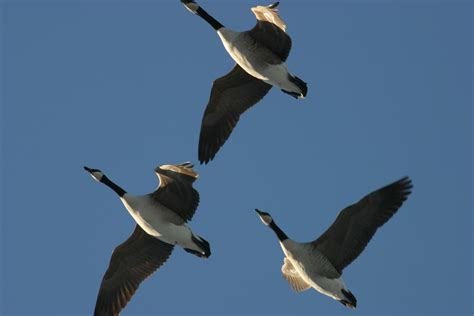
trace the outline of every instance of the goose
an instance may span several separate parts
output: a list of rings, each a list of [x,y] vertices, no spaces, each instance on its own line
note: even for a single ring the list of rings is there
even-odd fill
[[[258,6],[250,8],[257,18],[257,23],[251,30],[243,32],[237,32],[227,28],[209,14],[196,2],[192,0],[180,0],[190,12],[201,17],[215,29],[226,50],[236,63],[234,67],[229,73],[213,82],[210,97],[202,120],[200,133],[198,154],[200,163],[207,163],[214,158],[218,151],[229,137],[242,114],[264,97],[268,93],[272,86],[276,86],[286,93],[296,98],[304,98],[307,93],[307,86],[304,81],[290,73],[285,63],[291,48],[291,39],[286,32],[286,25],[280,17],[277,8],[279,2],[266,6]]]
[[[320,237],[311,242],[301,243],[291,240],[277,225],[270,214],[259,210],[255,210],[263,223],[274,231],[285,255],[283,265],[281,269],[283,275],[294,291],[301,292],[311,288],[338,301],[349,308],[356,308],[357,304],[356,298],[346,286],[342,278],[342,271],[346,267],[360,255],[377,230],[396,213],[411,192],[412,184],[408,176],[396,181],[367,195],[356,203],[347,207],[340,212],[335,221]]]
[[[115,192],[137,224],[131,236],[114,250],[107,270],[102,280],[96,303],[94,315],[118,315],[130,300],[141,283],[165,263],[173,250],[174,246],[178,245],[188,252],[202,258],[208,258],[211,254],[209,243],[201,237],[193,233],[186,223],[191,220],[199,204],[199,193],[191,186],[198,176],[190,162],[180,164],[158,166],[155,170],[160,182],[159,186],[154,192],[144,195],[132,195],[113,182],[101,170],[83,167],[97,181],[103,183]]]

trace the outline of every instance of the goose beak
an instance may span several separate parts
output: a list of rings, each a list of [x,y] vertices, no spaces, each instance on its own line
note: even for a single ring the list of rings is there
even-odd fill
[[[87,172],[92,173],[92,169],[85,166],[84,167],[83,166],[84,170],[89,171]]]
[[[263,215],[261,211],[257,209],[254,210],[256,211],[258,215],[262,216]]]
[[[199,9],[199,5],[193,0],[181,0],[181,2],[185,7],[187,10],[194,14],[197,14],[197,10]]]

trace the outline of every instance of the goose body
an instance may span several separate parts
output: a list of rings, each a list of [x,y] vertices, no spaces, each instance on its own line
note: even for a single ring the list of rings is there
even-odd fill
[[[305,82],[290,72],[285,62],[291,49],[291,39],[286,32],[286,25],[280,17],[277,10],[278,2],[268,6],[256,6],[251,9],[257,20],[257,24],[250,30],[242,32],[237,32],[226,27],[210,15],[193,0],[180,0],[188,10],[204,19],[217,33],[224,47],[236,64],[229,73],[215,80],[212,87],[210,97],[203,116],[199,141],[199,159],[201,163],[207,163],[214,158],[216,154],[226,141],[239,120],[241,115],[265,96],[274,85],[284,92],[296,98],[304,98],[307,93],[307,86]]]
[[[192,236],[195,236],[188,225],[181,220],[173,211],[155,201],[148,195],[133,195],[127,194],[120,199],[134,220],[147,234],[171,245],[178,245],[186,249],[191,249],[204,254],[204,250],[192,240]]]
[[[358,305],[354,295],[350,292],[342,278],[342,270],[359,256],[378,229],[396,213],[411,192],[412,185],[410,178],[406,177],[367,195],[358,202],[341,211],[333,224],[317,240],[306,243],[300,243],[292,240],[279,228],[268,213],[256,210],[263,223],[274,231],[279,239],[280,245],[285,255],[282,270],[283,275],[293,289],[298,292],[313,288],[317,291],[338,301],[347,307],[354,308]]]
[[[284,265],[282,267],[282,273],[294,273],[300,280],[301,285],[306,284],[306,288],[313,288],[319,292],[334,299],[339,301],[343,300],[347,300],[342,290],[349,292],[341,276],[332,265],[330,261],[319,251],[310,245],[296,242],[290,239],[279,243],[285,255]]]
[[[303,90],[289,79],[294,75],[291,75],[286,65],[278,56],[265,46],[260,43],[247,33],[243,32],[237,32],[222,26],[217,32],[226,50],[235,62],[246,72],[252,76],[272,86],[276,86],[285,91],[289,91],[295,93],[297,98],[304,98]]]
[[[210,245],[205,239],[193,233],[187,223],[192,218],[199,203],[199,193],[191,186],[198,176],[190,162],[176,165],[164,165],[156,168],[155,171],[160,180],[160,185],[154,192],[144,195],[135,195],[128,193],[112,181],[99,170],[86,167],[83,168],[90,173],[93,178],[111,188],[117,194],[127,210],[137,224],[133,233],[125,242],[115,248],[111,258],[109,266],[102,280],[97,299],[94,315],[101,316],[118,315],[131,299],[142,281],[148,277],[164,264],[176,245],[180,246],[186,251],[199,257],[206,258],[210,256]]]

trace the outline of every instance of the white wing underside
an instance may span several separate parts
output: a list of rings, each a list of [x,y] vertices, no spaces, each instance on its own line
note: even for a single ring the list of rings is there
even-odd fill
[[[310,288],[311,286],[302,279],[290,261],[290,260],[285,257],[284,259],[284,263],[281,269],[282,273],[284,277],[288,282],[294,291],[299,292],[305,291],[306,290]]]

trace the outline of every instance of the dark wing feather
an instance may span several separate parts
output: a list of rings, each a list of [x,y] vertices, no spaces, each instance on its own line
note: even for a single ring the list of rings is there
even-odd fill
[[[185,221],[191,220],[199,204],[199,194],[192,186],[193,182],[197,179],[198,175],[192,168],[194,166],[188,162],[183,164],[171,165],[163,165],[156,168],[155,170],[160,180],[160,185],[156,191],[151,194],[152,198],[177,214]]]
[[[163,265],[170,255],[173,249],[173,245],[165,243],[147,234],[137,225],[131,236],[123,243],[115,248],[110,261],[109,266],[103,278],[98,295],[94,313],[95,316],[104,316],[119,315],[120,311],[125,307],[135,293],[141,282]]]
[[[207,163],[214,158],[215,155],[229,137],[233,129],[236,125],[241,115],[265,96],[272,86],[248,74],[240,66],[236,65],[230,73],[214,81],[210,96],[210,99],[203,116],[200,134],[199,145],[199,159],[201,163]]]
[[[401,206],[411,192],[412,184],[410,178],[406,177],[369,194],[358,202],[348,207],[341,211],[333,224],[316,240],[312,244],[325,255],[339,272],[340,274],[344,268],[360,255],[377,230],[394,215]]]
[[[252,11],[255,15],[257,19],[257,24],[250,30],[246,32],[260,43],[269,49],[281,59],[281,61],[285,61],[289,54],[292,44],[291,39],[285,31],[287,29],[285,24],[278,14],[276,7],[257,6],[252,8]]]

